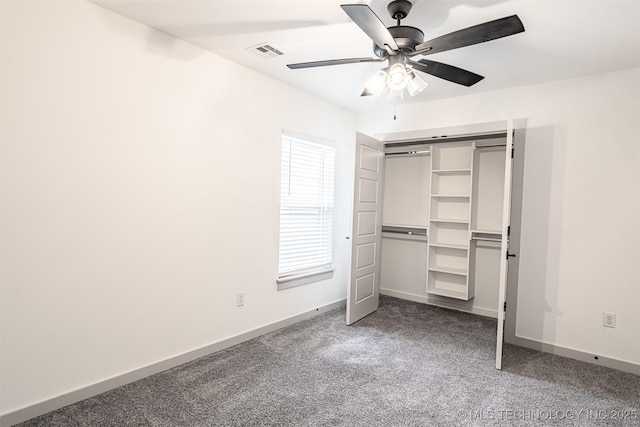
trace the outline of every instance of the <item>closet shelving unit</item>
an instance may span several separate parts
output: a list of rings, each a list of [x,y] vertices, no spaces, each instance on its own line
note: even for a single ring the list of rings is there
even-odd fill
[[[469,268],[472,194],[473,158],[475,144],[468,144],[440,146],[433,144],[431,151],[431,182],[428,235],[427,293],[464,300],[468,300],[474,297],[473,281],[469,281]]]

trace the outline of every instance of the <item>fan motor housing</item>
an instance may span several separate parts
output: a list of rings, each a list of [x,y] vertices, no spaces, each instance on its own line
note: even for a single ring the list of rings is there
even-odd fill
[[[393,26],[387,28],[393,37],[401,52],[411,52],[415,51],[415,47],[419,44],[423,43],[424,39],[424,34],[419,28],[408,26]],[[374,54],[379,57],[384,57],[388,55],[388,53],[385,49],[374,44]]]

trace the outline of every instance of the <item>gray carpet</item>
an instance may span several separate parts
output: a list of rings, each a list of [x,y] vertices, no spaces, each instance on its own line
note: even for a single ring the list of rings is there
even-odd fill
[[[350,327],[344,325],[344,310],[336,310],[244,343],[231,348],[25,422],[22,426],[356,426],[502,425],[640,425],[640,376],[508,345],[505,349],[504,371],[494,369],[496,320],[382,296],[380,310]]]

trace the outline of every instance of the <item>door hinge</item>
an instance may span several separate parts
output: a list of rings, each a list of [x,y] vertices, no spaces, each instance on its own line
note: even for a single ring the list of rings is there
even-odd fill
[[[507,231],[507,236],[510,237],[510,232],[511,230],[509,225]]]
[[[506,312],[507,307],[507,303],[505,300],[503,307],[503,311]]]
[[[514,257],[515,259],[516,255],[517,254],[512,254],[507,251],[506,253],[506,257],[507,261],[510,257]]]
[[[514,149],[512,146],[511,153],[511,158],[514,159]]]

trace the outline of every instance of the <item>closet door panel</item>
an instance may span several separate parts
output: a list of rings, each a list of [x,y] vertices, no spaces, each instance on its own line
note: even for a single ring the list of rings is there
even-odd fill
[[[375,289],[375,273],[370,273],[370,274],[357,278],[355,284],[355,302],[357,303],[362,301],[374,295]]]
[[[359,201],[366,203],[377,203],[379,182],[374,180],[366,179],[361,179],[359,183]]]
[[[382,187],[381,182],[384,172],[383,143],[365,135],[358,133],[356,137],[356,164],[354,182],[355,193],[354,198],[354,209],[351,245],[351,275],[347,295],[346,323],[350,325],[378,309],[379,295],[380,258],[378,249],[381,245],[382,235],[381,217],[382,213]]]
[[[356,263],[356,269],[360,269],[372,266],[375,264],[376,254],[376,246],[375,241],[371,243],[365,244],[358,246],[356,252],[357,252]]]
[[[504,325],[506,308],[502,308],[506,302],[507,281],[509,253],[508,252],[508,230],[510,223],[511,193],[512,175],[512,157],[511,155],[513,146],[514,126],[513,118],[509,118],[507,127],[506,148],[505,164],[504,175],[504,193],[502,211],[501,239],[498,302],[498,319],[496,353],[496,368],[501,370],[502,362],[502,355],[504,336]]]

